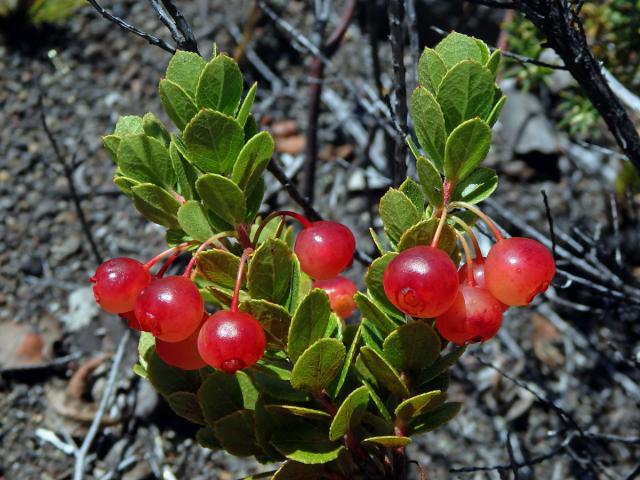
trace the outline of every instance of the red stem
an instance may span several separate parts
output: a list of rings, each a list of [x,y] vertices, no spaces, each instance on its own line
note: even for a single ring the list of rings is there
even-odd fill
[[[447,214],[448,213],[446,209],[443,209],[441,215],[440,220],[433,238],[431,246],[433,248],[437,248],[440,238],[443,229],[446,222]]]
[[[249,257],[254,250],[251,248],[246,248],[243,253],[240,259],[240,264],[238,269],[234,291],[231,305],[230,310],[235,313],[238,309],[239,299],[245,265],[248,261]]]
[[[161,268],[156,275],[156,278],[162,278],[165,273],[167,270],[176,259],[180,253],[180,251],[175,251],[166,261],[164,265]]]
[[[252,245],[255,246],[259,239],[260,235],[268,223],[273,219],[277,217],[284,217],[288,216],[296,220],[302,224],[303,228],[307,228],[311,226],[312,222],[302,215],[296,212],[290,211],[276,211],[268,215],[261,223],[253,237]]]
[[[166,250],[157,255],[147,262],[144,266],[145,270],[150,270],[157,262],[166,256],[174,253],[175,252],[179,252],[188,246],[194,243],[193,241],[191,242],[186,242],[184,243]]]

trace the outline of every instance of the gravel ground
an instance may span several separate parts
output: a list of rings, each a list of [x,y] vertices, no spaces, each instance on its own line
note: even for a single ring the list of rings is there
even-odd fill
[[[66,158],[76,157],[81,163],[73,177],[100,253],[105,257],[126,255],[144,259],[163,249],[163,231],[143,219],[111,183],[114,167],[99,138],[112,129],[119,115],[152,111],[164,118],[155,89],[169,55],[99,19],[91,9],[84,9],[62,27],[30,39],[8,30],[0,40],[0,216],[0,368],[10,368],[78,353],[83,354],[63,368],[8,374],[0,382],[0,480],[69,479],[74,465],[65,437],[83,438],[104,389],[109,363],[94,354],[114,352],[124,327],[94,307],[88,280],[96,265],[56,158],[39,121],[38,97],[43,95],[47,121]],[[605,314],[556,312],[547,305],[537,309],[521,309],[509,315],[499,340],[474,348],[453,371],[450,398],[464,401],[463,413],[449,425],[423,437],[410,448],[411,456],[426,468],[429,478],[517,478],[558,479],[623,478],[640,460],[637,446],[616,442],[572,442],[567,451],[533,467],[497,472],[451,473],[450,468],[525,462],[548,452],[576,433],[559,411],[480,361],[485,360],[533,386],[534,391],[569,413],[586,432],[636,436],[640,426],[638,372],[628,355],[638,353],[637,331],[628,337],[615,323],[620,313],[605,310]],[[582,150],[556,131],[536,98],[523,99],[513,91],[512,111],[499,127],[490,163],[503,176],[495,201],[501,211],[548,232],[540,190],[546,190],[557,228],[568,233],[575,225],[590,233],[604,224],[603,243],[608,244],[609,190],[618,164],[614,157]],[[108,411],[103,430],[96,440],[90,478],[145,478],[234,479],[271,467],[202,449],[192,441],[194,431],[170,413],[147,384],[133,375],[130,368],[135,360],[135,341],[130,341],[124,358],[113,408]],[[377,203],[381,187],[362,195],[361,146],[353,138],[355,125],[367,132],[372,120],[361,114],[345,82],[372,81],[368,62],[352,62],[370,45],[358,20],[334,60],[340,74],[329,72],[324,112],[320,118],[321,160],[318,178],[321,212],[344,220],[357,231],[359,244],[368,250],[369,205]],[[304,60],[283,34],[269,25],[259,28],[257,50],[281,83],[265,81],[257,107],[266,125],[291,120],[304,133],[307,82]],[[181,2],[205,53],[215,40],[224,51],[236,45],[225,26],[242,25],[252,2],[197,1]],[[119,2],[114,11],[145,30],[166,36],[145,2]],[[508,127],[519,109],[540,109],[540,125],[528,137],[535,147],[520,145]],[[279,141],[280,158],[294,173],[302,158],[300,134]],[[302,15],[301,2],[292,2],[286,18],[302,31],[311,32],[311,20]],[[269,207],[291,204],[272,179]],[[14,351],[32,331],[38,348]],[[382,70],[391,73],[388,46],[381,44]],[[369,153],[384,158],[386,145],[375,142]],[[623,251],[637,256],[637,238]],[[436,20],[446,18],[447,10],[434,13]],[[245,66],[250,76],[260,76],[251,65]],[[374,187],[381,177],[379,173],[369,178]],[[338,120],[345,107],[349,118]]]

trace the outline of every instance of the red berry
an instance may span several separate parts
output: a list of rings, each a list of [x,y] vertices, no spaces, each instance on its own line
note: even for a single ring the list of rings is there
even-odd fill
[[[344,319],[348,318],[356,308],[356,304],[353,297],[357,292],[357,288],[353,282],[344,276],[339,276],[332,279],[326,280],[319,280],[314,283],[314,288],[322,289],[328,294],[331,308],[338,316]]]
[[[551,253],[543,244],[531,239],[514,237],[498,241],[489,252],[485,265],[485,274],[487,288],[498,300],[507,305],[514,306],[528,305],[536,295],[545,291],[550,284],[555,274],[555,263]]]
[[[451,342],[461,345],[470,342],[485,341],[496,335],[502,323],[503,305],[490,294],[486,289],[467,285],[461,285],[455,300],[450,308],[436,319],[436,327],[441,336]]]
[[[445,252],[436,248],[424,246],[417,246],[404,251],[397,255],[389,264],[384,272],[383,283],[385,293],[391,302],[401,311],[412,316],[423,318],[432,318],[444,313],[452,304],[456,298],[459,284],[457,271],[452,261]]]
[[[206,363],[199,354],[197,342],[198,342],[199,329],[196,329],[193,334],[183,341],[177,342],[165,342],[161,340],[157,340],[155,345],[156,351],[162,360],[169,365],[185,370],[197,370],[206,366]]]
[[[157,338],[166,342],[178,342],[186,339],[199,327],[204,311],[204,305],[203,300],[198,290],[191,280],[182,276],[171,276],[155,280],[140,293],[135,306],[135,315],[144,331],[150,332]]]
[[[206,363],[219,370],[229,373],[233,373],[239,370],[247,368],[255,364],[263,356],[266,346],[266,340],[264,330],[258,321],[248,313],[243,312],[219,311],[208,318],[201,328],[198,339],[198,351]]]
[[[142,331],[142,328],[140,324],[135,315],[135,311],[131,311],[120,314],[120,318],[121,317],[127,320],[128,327],[134,330],[138,331]]]
[[[108,260],[99,266],[94,276],[90,279],[93,284],[93,292],[97,303],[105,310],[110,313],[119,314],[133,310],[136,299],[141,290],[151,282],[152,277],[144,265],[132,258],[121,257]]]
[[[474,258],[472,263],[473,267],[473,277],[477,287],[486,288],[485,281],[485,277],[484,258],[478,259]],[[468,279],[467,274],[468,268],[468,264],[466,263],[458,270],[459,280],[461,284],[465,283],[466,285]]]
[[[302,271],[314,279],[322,280],[334,278],[347,268],[352,262],[355,249],[355,239],[349,228],[337,222],[325,221],[320,221],[312,223],[300,232],[295,242],[294,251],[300,262]]]

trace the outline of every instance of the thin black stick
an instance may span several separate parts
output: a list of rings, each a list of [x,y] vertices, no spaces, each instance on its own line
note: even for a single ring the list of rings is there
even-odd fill
[[[73,177],[73,174],[77,166],[75,156],[69,163],[64,157],[55,138],[50,129],[46,119],[42,95],[40,95],[38,102],[42,125],[48,139],[54,151],[56,157],[62,169],[62,172],[67,181],[71,197],[86,238],[89,243],[91,251],[98,265],[103,262],[103,258],[100,253],[81,204],[80,197],[77,191]]]
[[[144,39],[149,43],[158,47],[172,54],[175,54],[176,48],[165,41],[157,37],[147,33],[137,28],[111,13],[105,9],[95,0],[87,0],[102,17],[117,25],[124,30],[132,33]]]
[[[554,228],[554,223],[546,192],[545,190],[541,190],[542,195],[545,208],[546,215],[549,227],[551,241],[552,247],[553,259],[557,261],[556,248],[556,240]]]
[[[390,0],[389,11],[390,35],[395,85],[394,112],[401,132],[396,135],[394,157],[391,161],[390,167],[393,186],[398,186],[403,182],[406,176],[406,165],[407,147],[405,143],[407,128],[407,116],[408,118],[406,83],[406,71],[404,63],[404,45],[405,41],[404,22],[404,0]]]

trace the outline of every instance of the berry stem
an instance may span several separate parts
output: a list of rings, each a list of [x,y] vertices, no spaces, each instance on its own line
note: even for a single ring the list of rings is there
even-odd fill
[[[255,246],[259,239],[260,235],[268,223],[273,219],[277,217],[290,217],[296,220],[302,224],[303,228],[308,228],[312,222],[302,215],[296,212],[282,210],[284,211],[279,211],[273,212],[265,217],[256,231],[254,235],[252,244]]]
[[[451,220],[462,227],[471,240],[474,248],[475,258],[475,263],[483,263],[482,260],[483,256],[477,237],[469,225],[465,221],[454,215],[450,217]]]
[[[183,250],[194,243],[196,243],[192,241],[186,242],[179,245],[166,250],[157,255],[147,262],[144,266],[147,271],[151,269],[158,261],[167,256],[176,252],[179,252]]]
[[[457,202],[452,202],[450,205],[451,208],[463,208],[469,210],[480,218],[485,222],[496,238],[496,241],[499,241],[503,239],[503,237],[496,225],[487,215],[478,208],[468,203],[459,201]]]
[[[221,232],[214,235],[201,244],[198,248],[194,253],[183,275],[185,277],[190,278],[197,259],[198,254],[204,250],[208,247],[214,242],[223,238],[234,236],[236,232],[230,231],[224,231],[226,232]]]
[[[462,246],[465,255],[467,267],[467,281],[468,285],[472,286],[476,286],[476,284],[473,273],[473,260],[468,242],[467,241],[463,234],[462,234],[456,230],[454,230]]]
[[[236,280],[230,311],[235,313],[238,309],[239,299],[245,265],[248,261],[249,257],[254,250],[251,248],[246,248],[243,253],[240,259],[240,263],[237,274]]]
[[[445,208],[441,213],[440,220],[433,238],[431,246],[433,248],[437,248],[441,235],[443,229],[446,222],[448,212]]]
[[[176,259],[180,253],[180,252],[181,251],[177,250],[166,260],[164,264],[161,268],[156,274],[156,278],[162,278],[163,276],[171,265]]]

